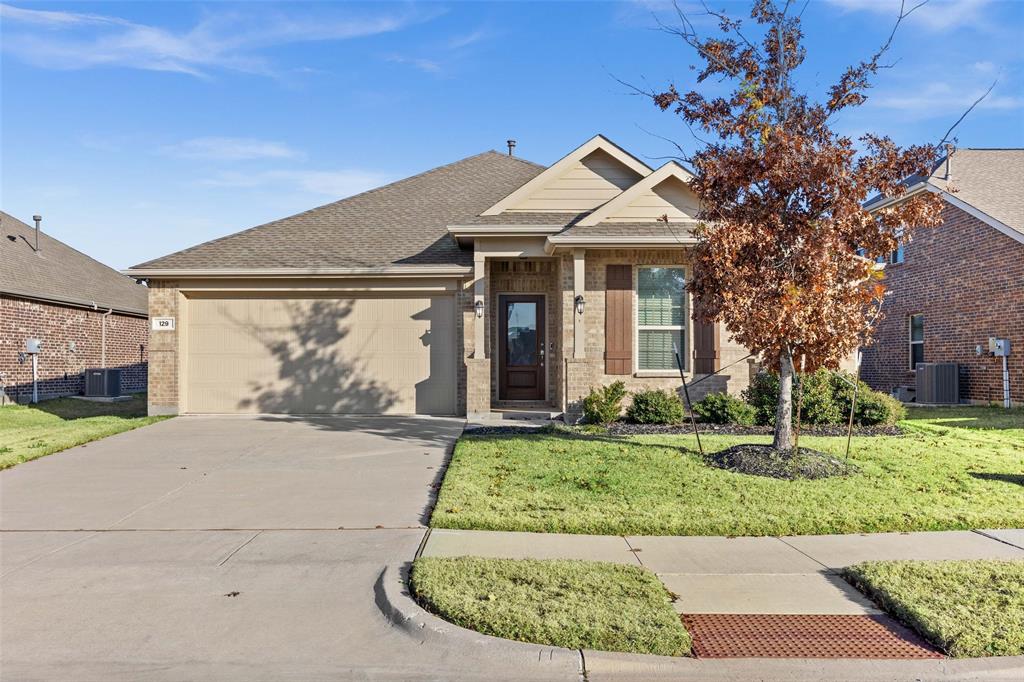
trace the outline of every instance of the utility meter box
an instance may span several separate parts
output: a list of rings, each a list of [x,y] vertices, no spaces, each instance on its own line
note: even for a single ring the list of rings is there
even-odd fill
[[[998,357],[1009,356],[1011,348],[1010,339],[1002,339],[994,337],[989,337],[989,351],[992,356]]]
[[[42,345],[43,343],[41,339],[34,338],[30,338],[26,340],[26,353],[34,355],[41,353]]]

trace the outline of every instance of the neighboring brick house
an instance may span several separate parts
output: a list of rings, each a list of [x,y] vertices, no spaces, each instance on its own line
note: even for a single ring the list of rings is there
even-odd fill
[[[0,401],[28,402],[32,395],[32,367],[30,355],[25,354],[27,339],[41,339],[42,345],[38,360],[38,393],[40,399],[79,394],[83,391],[83,370],[104,366],[122,369],[122,392],[138,392],[146,389],[148,340],[147,291],[144,286],[40,231],[0,211],[0,380]]]
[[[873,343],[864,349],[862,378],[874,388],[886,392],[915,384],[915,362],[950,362],[959,364],[960,400],[985,403],[1002,401],[1002,360],[987,353],[990,336],[1011,340],[1011,354],[1008,359],[1011,399],[1016,403],[1024,402],[1024,149],[958,149],[941,160],[930,177],[909,179],[910,193],[928,191],[940,194],[945,201],[941,226],[914,230],[911,240],[885,261],[885,284],[891,293],[884,304],[884,317],[875,326]],[[869,208],[879,208],[891,202],[880,198],[869,203]]]

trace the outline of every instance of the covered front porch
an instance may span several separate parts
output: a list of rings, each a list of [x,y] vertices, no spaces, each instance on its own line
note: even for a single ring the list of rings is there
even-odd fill
[[[563,310],[563,259],[553,256],[504,255],[500,253],[477,260],[481,275],[473,284],[472,339],[467,339],[467,346],[472,345],[472,352],[467,354],[467,415],[475,419],[504,412],[509,416],[544,414],[559,416],[564,410],[564,381],[562,368],[566,341],[563,328],[572,324],[572,311]]]
[[[672,347],[679,346],[688,382],[746,355],[746,350],[730,341],[719,326],[695,324],[691,318],[691,302],[684,289],[690,250],[681,246],[598,248],[545,249],[539,238],[535,247],[524,240],[516,242],[476,239],[474,277],[468,286],[473,295],[466,326],[466,409],[469,419],[487,419],[507,410],[565,415],[566,422],[576,422],[582,414],[582,400],[592,388],[622,379],[630,391],[656,388],[680,391],[680,378]],[[694,395],[695,400],[710,392],[737,391],[748,385],[750,367],[742,362],[733,370],[701,383]],[[669,294],[654,295],[645,288],[658,277],[674,283]],[[647,324],[654,308],[663,319],[659,325]]]

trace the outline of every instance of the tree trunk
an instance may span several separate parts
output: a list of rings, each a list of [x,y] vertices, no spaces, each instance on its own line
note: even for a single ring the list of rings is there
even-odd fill
[[[779,392],[776,412],[773,445],[776,449],[785,450],[790,450],[793,446],[792,415],[792,392],[794,369],[791,353],[787,350],[783,350],[780,357]]]

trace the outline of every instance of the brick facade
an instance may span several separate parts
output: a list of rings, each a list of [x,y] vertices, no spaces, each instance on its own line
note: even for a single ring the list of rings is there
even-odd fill
[[[581,401],[592,388],[622,379],[630,391],[658,388],[682,392],[678,372],[636,373],[628,375],[609,375],[605,373],[605,305],[606,271],[609,264],[632,264],[635,291],[637,265],[688,265],[688,251],[676,249],[611,249],[586,251],[584,295],[585,358],[573,358],[575,310],[572,255],[566,255],[550,258],[488,259],[485,263],[487,313],[485,328],[487,352],[486,365],[480,364],[475,376],[487,369],[489,402],[485,405],[481,389],[473,386],[474,372],[468,373],[470,399],[469,414],[478,414],[496,408],[523,404],[501,402],[497,398],[497,377],[498,365],[496,361],[498,296],[507,293],[545,294],[547,303],[548,387],[546,407],[565,411],[568,420],[574,421],[581,415]],[[753,363],[743,359],[748,350],[731,341],[723,329],[721,333],[720,366],[734,365],[719,375],[701,382],[691,392],[691,399],[697,400],[711,392],[738,393],[749,384]],[[692,361],[692,322],[686,332],[688,363]],[[472,333],[466,337],[464,352],[466,359],[473,356]],[[470,314],[465,321],[466,329],[473,329]],[[687,371],[690,381],[703,378]]]
[[[864,351],[862,378],[874,388],[888,393],[898,386],[914,386],[915,378],[909,366],[909,317],[916,314],[924,314],[924,362],[955,362],[960,365],[960,399],[975,402],[1002,401],[1001,359],[976,354],[976,345],[987,351],[988,337],[1010,338],[1012,346],[1009,367],[1013,402],[1024,402],[1024,245],[947,202],[943,212],[943,224],[937,228],[917,230],[904,250],[904,263],[886,266],[885,282],[891,293],[884,305],[884,318],[877,323],[871,344]]]
[[[636,290],[638,266],[689,266],[689,251],[678,249],[621,249],[595,250],[587,249],[585,256],[585,363],[577,358],[565,366],[570,380],[565,407],[567,420],[577,419],[581,414],[581,401],[592,386],[605,385],[622,379],[630,392],[648,389],[665,389],[683,394],[678,372],[673,371],[654,374],[634,372],[630,375],[610,375],[605,373],[604,353],[605,345],[605,299],[607,266],[611,264],[631,264],[633,268],[633,290]],[[737,394],[749,385],[753,362],[743,359],[749,352],[730,339],[728,333],[721,329],[720,368],[732,365],[719,374],[694,386],[690,392],[691,399],[696,402],[709,393],[726,392]],[[569,276],[563,282],[563,310],[569,321],[565,332],[571,342],[572,334],[573,294],[570,257],[566,257]],[[687,373],[687,383],[693,383],[707,375],[693,375],[691,303],[688,299],[686,312],[687,328],[685,334]]]
[[[592,388],[618,380],[625,381],[630,392],[652,387],[681,391],[679,376],[675,371],[617,376],[605,374],[604,355],[605,321],[604,301],[606,267],[613,263],[633,265],[634,289],[637,265],[688,265],[688,251],[677,249],[588,250],[585,255],[585,358],[573,358],[575,310],[572,255],[521,259],[498,258],[485,260],[485,352],[475,357],[475,314],[472,281],[464,281],[455,294],[456,344],[462,353],[457,366],[456,408],[460,414],[478,415],[503,406],[524,406],[566,411],[569,420],[579,417],[581,400]],[[547,350],[547,398],[539,404],[503,403],[497,400],[497,380],[496,341],[498,296],[507,293],[544,294],[546,298]],[[153,332],[149,350],[149,407],[151,415],[175,413],[179,410],[179,336],[187,324],[178,281],[150,281],[149,308],[152,317],[173,317],[179,320],[175,332]],[[734,365],[718,375],[699,384],[690,392],[694,401],[711,392],[737,393],[748,385],[753,363],[743,359],[748,351],[730,340],[725,330],[721,330],[720,366]],[[686,332],[687,362],[692,362],[692,322]],[[691,380],[702,378],[688,373]]]
[[[149,310],[151,317],[171,317],[177,320],[176,329],[172,331],[159,331],[152,334],[150,348],[148,410],[150,415],[177,414],[179,397],[178,390],[178,334],[183,325],[179,313],[179,304],[181,296],[178,290],[178,283],[174,281],[149,281]]]
[[[102,313],[84,308],[0,295],[0,371],[8,400],[24,403],[32,398],[32,365],[29,356],[19,363],[19,354],[24,350],[27,338],[39,338],[43,342],[38,361],[38,391],[40,399],[81,394],[84,389],[83,370],[102,366]],[[148,319],[141,317],[113,313],[106,317],[106,367],[122,369],[122,393],[145,391],[147,387]]]

